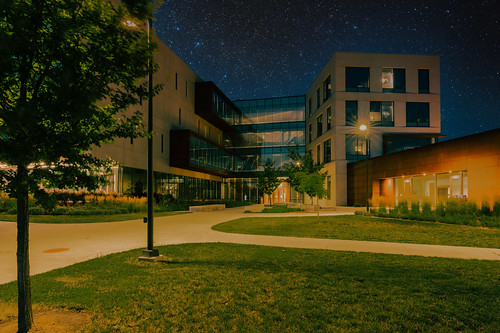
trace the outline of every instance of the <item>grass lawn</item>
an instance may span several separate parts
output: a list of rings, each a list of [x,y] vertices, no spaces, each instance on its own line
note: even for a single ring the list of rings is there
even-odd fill
[[[137,261],[141,251],[136,250],[110,255],[32,277],[33,301],[39,307],[51,307],[87,310],[92,320],[86,330],[93,332],[244,331],[257,332],[281,331],[302,332],[333,331],[475,331],[496,332],[500,321],[500,262],[326,251],[214,243],[204,244],[188,244],[159,247],[160,253],[170,256],[171,262],[146,263]],[[7,308],[16,301],[16,283],[0,285],[0,308]]]
[[[106,215],[30,215],[29,219],[31,223],[53,223],[57,224],[62,223],[90,223],[113,222],[141,219],[147,215],[146,211],[141,213],[118,214]],[[170,211],[168,212],[155,212],[153,216],[157,217],[184,214],[189,212]],[[16,221],[16,215],[0,214],[0,221]]]
[[[405,220],[349,215],[343,216],[321,216],[319,224],[316,217],[243,218],[222,223],[214,226],[214,230],[233,233],[269,235],[356,240],[394,242],[443,245],[500,248],[500,228],[484,228],[461,225],[444,224],[440,223]]]

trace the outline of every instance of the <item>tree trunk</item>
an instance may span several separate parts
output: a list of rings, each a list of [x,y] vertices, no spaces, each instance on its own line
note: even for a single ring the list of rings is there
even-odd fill
[[[18,231],[17,238],[17,270],[18,292],[18,332],[22,333],[27,332],[31,329],[33,321],[31,298],[30,269],[29,268],[29,221],[28,208],[27,169],[25,166],[18,166],[17,175],[17,227]]]

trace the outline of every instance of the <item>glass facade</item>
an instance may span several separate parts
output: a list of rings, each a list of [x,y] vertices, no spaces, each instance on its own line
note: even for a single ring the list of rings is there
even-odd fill
[[[171,174],[156,172],[154,174],[154,193],[163,194],[169,194],[174,198],[180,200],[212,200],[221,199],[221,182]],[[147,186],[147,175],[146,170],[142,170],[128,167],[123,167],[119,169],[119,175],[121,187],[120,192],[139,197],[146,196]]]
[[[249,173],[263,170],[263,166],[266,160],[270,159],[275,162],[275,166],[279,167],[288,161],[288,147],[298,147],[302,153],[305,149],[305,96],[294,96],[286,97],[237,101],[233,102],[252,123],[236,126],[237,133],[232,135],[231,139],[227,140],[230,146],[241,158],[241,162],[235,166],[235,172],[247,172],[248,176],[255,177]]]
[[[459,171],[451,172],[446,173],[417,175],[413,176],[394,178],[394,191],[396,204],[405,201],[408,203],[415,202],[428,202],[435,206],[439,202],[445,202],[451,199],[464,199],[468,197],[468,175],[467,171]]]
[[[242,124],[242,117],[241,113],[235,111],[230,104],[225,101],[216,91],[212,91],[212,112],[216,114],[227,123],[231,125]]]
[[[433,139],[431,137],[413,136],[406,136],[400,135],[396,136],[388,135],[384,135],[383,140],[383,149],[384,155],[387,154],[427,145],[433,143]]]
[[[233,158],[236,165],[238,158],[232,154],[211,143],[210,143],[192,135],[189,138],[189,164],[192,166],[196,166],[213,170],[225,172],[232,172]]]

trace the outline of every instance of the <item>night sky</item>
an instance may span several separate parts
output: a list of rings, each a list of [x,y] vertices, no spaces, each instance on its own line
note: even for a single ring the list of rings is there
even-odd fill
[[[500,0],[434,0],[424,1],[408,0],[400,1],[374,0],[370,1],[340,0],[165,0],[156,14],[155,28],[158,36],[196,72],[205,80],[213,81],[231,99],[249,99],[303,94],[336,51],[441,55],[441,101],[442,133],[449,139],[500,127]]]

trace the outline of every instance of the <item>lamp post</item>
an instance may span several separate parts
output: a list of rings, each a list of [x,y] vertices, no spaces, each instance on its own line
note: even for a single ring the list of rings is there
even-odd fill
[[[366,157],[365,161],[366,167],[366,209],[368,213],[369,211],[369,168],[368,164],[370,156],[370,142],[368,130],[368,126],[364,124],[361,124],[359,128],[360,130],[361,131],[365,133],[366,147]]]
[[[151,54],[148,63],[149,82],[148,89],[148,153],[147,182],[147,249],[143,250],[140,259],[143,260],[153,260],[159,256],[159,251],[153,248],[153,224],[154,220],[153,211],[153,188],[154,184],[153,171],[153,139],[152,135],[153,129],[153,55]],[[151,31],[152,27],[152,19],[147,19],[147,29],[148,47],[150,50],[152,35]]]

